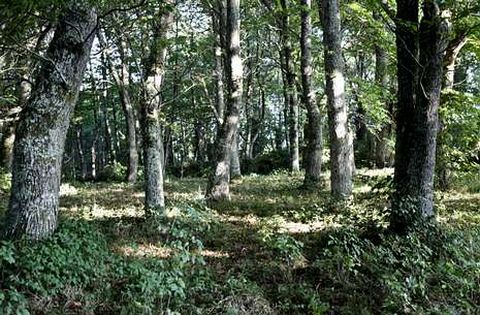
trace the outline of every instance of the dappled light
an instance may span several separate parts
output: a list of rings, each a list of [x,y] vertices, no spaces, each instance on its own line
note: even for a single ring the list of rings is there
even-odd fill
[[[476,0],[342,0],[126,0],[104,1],[0,0],[0,315],[393,315],[480,315],[480,2]]]

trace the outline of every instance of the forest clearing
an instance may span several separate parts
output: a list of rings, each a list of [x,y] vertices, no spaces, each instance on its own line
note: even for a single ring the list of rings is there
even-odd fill
[[[403,314],[480,315],[480,2],[476,0],[253,0],[0,0],[0,315],[72,314],[93,315],[178,315]]]

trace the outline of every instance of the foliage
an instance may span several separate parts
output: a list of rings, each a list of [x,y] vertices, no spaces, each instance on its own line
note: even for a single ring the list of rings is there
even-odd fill
[[[409,234],[405,237],[385,234],[381,235],[381,243],[377,245],[370,240],[361,238],[358,233],[350,229],[331,235],[325,249],[315,263],[319,274],[323,274],[326,282],[330,284],[332,290],[324,290],[330,299],[344,299],[344,306],[338,309],[343,314],[355,314],[356,310],[366,311],[380,306],[381,313],[428,314],[432,312],[474,314],[477,310],[479,296],[476,291],[480,278],[478,270],[478,240],[480,236],[478,229],[467,231],[455,231],[445,227],[433,228]],[[349,306],[354,304],[356,309]]]
[[[478,209],[478,194],[460,193],[437,195],[439,224],[426,226],[403,237],[387,233],[385,227],[388,217],[383,205],[387,202],[391,180],[387,171],[358,170],[354,199],[343,203],[332,203],[327,194],[301,193],[296,189],[302,182],[301,173],[293,176],[286,172],[277,172],[268,176],[245,176],[232,186],[234,199],[229,203],[207,207],[198,188],[205,184],[199,179],[167,180],[166,185],[169,198],[166,216],[144,219],[137,187],[116,183],[75,183],[64,189],[62,200],[64,216],[56,235],[40,243],[2,241],[0,248],[0,312],[4,314],[69,313],[164,314],[270,314],[381,314],[403,313],[407,314],[458,313],[473,314],[478,311],[479,296],[477,290],[480,279],[480,237]]]
[[[192,234],[201,221],[187,224],[187,220],[198,220],[193,207],[175,220],[160,219],[145,224],[140,228],[145,235],[168,231],[169,235],[162,243],[173,248],[173,253],[169,259],[160,259],[153,257],[132,257],[119,255],[109,249],[108,240],[98,225],[80,220],[64,219],[57,233],[49,239],[40,243],[15,242],[3,241],[0,248],[0,277],[1,281],[0,310],[1,314],[27,314],[39,311],[63,312],[62,308],[80,308],[85,311],[100,312],[112,311],[121,314],[151,314],[161,310],[167,314],[171,308],[179,309],[187,300],[187,296],[196,290],[196,286],[202,286],[202,278],[204,273],[197,270],[196,266],[201,266],[205,263],[198,255],[190,251],[202,249],[203,244]]]
[[[470,94],[454,91],[446,91],[443,96],[444,104],[440,109],[440,117],[442,124],[439,139],[440,150],[442,153],[439,157],[442,163],[447,164],[451,170],[458,171],[467,171],[478,170],[479,164],[480,142],[478,136],[478,130],[480,130],[480,99]]]
[[[241,163],[243,173],[248,174],[253,173],[257,174],[266,175],[270,174],[276,170],[285,170],[289,168],[289,154],[287,150],[278,150],[263,154],[256,157],[252,160],[244,160],[242,164]]]

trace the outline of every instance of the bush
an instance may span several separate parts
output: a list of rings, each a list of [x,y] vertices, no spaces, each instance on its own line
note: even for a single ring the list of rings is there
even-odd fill
[[[289,169],[290,167],[290,161],[289,154],[287,150],[277,150],[261,155],[257,157],[252,160],[243,160],[241,164],[242,169],[242,173],[247,174],[253,173],[257,174],[266,175],[271,174],[274,170]]]
[[[208,225],[200,212],[190,206],[174,219],[162,218],[153,218],[135,227],[138,234],[160,237],[158,246],[165,246],[171,249],[171,254],[167,257],[125,256],[111,250],[108,244],[108,240],[97,223],[79,220],[66,219],[62,220],[58,230],[53,236],[41,242],[33,243],[25,241],[1,241],[0,246],[0,314],[58,313],[63,314],[73,308],[81,313],[150,314],[180,314],[173,311],[194,307],[189,300],[192,294],[204,289],[206,276],[203,258],[197,252],[204,247],[196,234]]]
[[[102,170],[100,170],[96,178],[97,181],[115,181],[117,182],[124,181],[126,176],[127,171],[127,167],[122,164],[118,162],[113,163],[115,164],[110,164],[105,166]]]
[[[315,264],[318,274],[322,275],[322,282],[331,285],[322,294],[322,299],[336,302],[339,313],[348,314],[370,313],[401,314],[430,314],[434,313],[449,314],[473,314],[477,312],[480,299],[477,289],[480,282],[479,253],[480,229],[467,232],[461,232],[457,230],[445,230],[431,226],[422,231],[416,231],[402,237],[389,234],[381,234],[382,242],[376,246],[370,240],[360,237],[358,232],[352,229],[347,229],[331,234],[327,245]]]

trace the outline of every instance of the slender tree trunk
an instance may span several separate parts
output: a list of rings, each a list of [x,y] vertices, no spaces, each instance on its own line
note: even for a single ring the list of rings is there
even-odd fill
[[[18,101],[15,107],[9,109],[7,115],[8,120],[6,121],[5,125],[2,129],[4,134],[0,144],[0,166],[11,172],[13,153],[13,149],[15,137],[15,131],[18,115],[25,106],[31,93],[31,76],[36,67],[35,58],[29,56],[24,60],[20,60],[19,74],[19,80],[17,93]],[[28,50],[33,50],[33,54],[39,53],[43,42],[51,30],[51,25],[48,25],[40,34],[36,40],[28,40],[26,45],[25,45]]]
[[[455,70],[459,54],[462,49],[466,44],[468,40],[467,36],[464,34],[460,34],[449,42],[445,54],[443,86],[444,89],[453,89],[455,81]]]
[[[241,172],[240,157],[238,145],[238,137],[239,137],[238,133],[238,129],[237,128],[237,133],[234,138],[232,145],[231,164],[230,170],[231,176],[231,178],[236,178],[241,177]]]
[[[444,60],[444,66],[443,89],[447,91],[454,89],[455,77],[456,72],[455,70],[459,54],[461,50],[466,44],[468,39],[466,35],[462,33],[457,36],[452,40],[449,43],[446,50]],[[437,168],[436,168],[438,179],[439,188],[445,191],[450,188],[451,174],[450,161],[447,160],[444,155],[444,146],[446,145],[443,140],[444,134],[441,122],[440,125],[437,148]]]
[[[91,8],[83,8],[79,5],[71,5],[60,19],[53,38],[34,84],[31,97],[21,115],[17,128],[12,169],[12,186],[9,206],[6,217],[4,236],[37,240],[44,238],[53,233],[57,225],[58,203],[62,158],[70,117],[74,109],[83,76],[89,56],[93,38],[92,34],[97,22],[95,10]]]
[[[119,39],[116,45],[120,56],[121,66],[119,71],[114,67],[108,53],[106,53],[106,59],[108,66],[119,92],[121,106],[125,119],[127,130],[128,158],[127,173],[126,178],[129,183],[133,183],[137,181],[137,176],[139,159],[137,147],[136,117],[135,113],[135,109],[131,101],[129,86],[130,82],[128,66],[126,58],[127,45],[124,39]],[[99,44],[106,49],[107,45],[102,32],[98,32]]]
[[[209,179],[209,183],[207,189],[207,197],[211,200],[230,199],[229,185],[230,169],[230,162],[232,147],[237,130],[242,99],[242,81],[243,77],[242,62],[240,54],[240,0],[227,0],[227,53],[226,72],[228,96],[227,101],[227,108],[225,118],[216,140],[215,148],[216,152],[215,154],[214,169]]]
[[[444,37],[447,30],[440,17],[440,10],[435,1],[425,1],[423,8],[423,17],[417,34],[413,25],[418,25],[418,12],[411,8],[418,7],[418,1],[397,1],[397,49],[399,86],[397,122],[397,147],[394,180],[395,189],[392,206],[391,227],[396,232],[403,233],[423,219],[434,216],[433,201],[433,185],[435,162],[436,141],[438,126],[438,111],[442,81],[443,55],[445,48]]]
[[[223,15],[224,8],[223,1],[225,0],[220,0],[220,15],[217,19],[214,12],[212,18],[213,27],[215,34],[215,72],[214,70],[216,93],[216,97],[217,129],[220,129],[225,115],[224,82],[224,69],[223,60],[224,46],[225,44],[221,33],[223,29],[221,26],[224,24],[225,17]]]
[[[163,185],[163,166],[164,158],[161,123],[159,115],[161,107],[161,90],[163,85],[167,48],[165,42],[167,38],[167,34],[173,22],[174,15],[171,8],[162,8],[158,15],[154,24],[154,36],[153,41],[148,58],[145,63],[144,93],[142,103],[143,149],[144,160],[145,192],[145,209],[147,215],[161,214],[164,210],[165,205]],[[173,5],[173,1],[169,0],[165,2],[169,6]]]
[[[104,51],[101,57],[102,66],[101,70],[102,76],[102,91],[101,110],[103,119],[102,123],[104,127],[104,137],[105,141],[104,145],[107,156],[106,160],[106,164],[114,165],[116,162],[116,153],[110,120],[108,112],[109,94],[108,88],[107,73],[108,64],[107,59],[106,52]]]
[[[87,178],[88,170],[86,162],[83,148],[82,137],[82,126],[76,126],[76,142],[79,159],[80,166],[81,170],[81,179],[84,180]]]
[[[388,55],[386,50],[381,46],[383,45],[377,43],[374,47],[375,53],[375,80],[378,86],[381,88],[383,99],[385,103],[385,107],[388,107],[388,102],[385,96],[388,89]],[[380,168],[384,168],[386,166],[388,151],[387,141],[390,134],[390,125],[386,123],[383,123],[380,129],[377,139],[376,139],[374,148],[375,154],[375,161],[376,167]],[[374,14],[374,18],[378,20],[379,18],[378,14]]]
[[[302,5],[301,18],[301,58],[302,80],[303,101],[307,110],[308,122],[306,135],[307,145],[305,163],[305,171],[304,186],[309,188],[318,186],[321,182],[322,146],[322,122],[320,110],[316,102],[316,94],[312,86],[312,71],[311,40],[310,38],[312,30],[311,19],[311,0],[301,0]]]
[[[291,26],[289,14],[290,6],[289,0],[280,0],[281,7],[282,11],[281,26],[282,50],[284,61],[285,85],[286,95],[288,106],[288,121],[290,157],[291,163],[290,167],[292,172],[297,172],[300,170],[299,151],[299,127],[298,123],[299,115],[298,102],[296,84],[296,80],[292,50],[292,45],[289,33],[291,32]]]
[[[0,153],[0,159],[1,167],[8,171],[11,170],[12,163],[13,157],[13,151],[15,136],[15,126],[14,122],[7,122],[3,129],[3,135],[1,141],[2,141]]]
[[[341,24],[338,0],[323,0],[322,3],[324,36],[326,89],[328,106],[328,112],[330,143],[331,175],[331,185],[332,195],[338,198],[346,198],[350,196],[352,192],[353,158],[353,138],[349,129],[348,114],[348,107],[345,101],[344,61],[342,56],[341,47]]]

